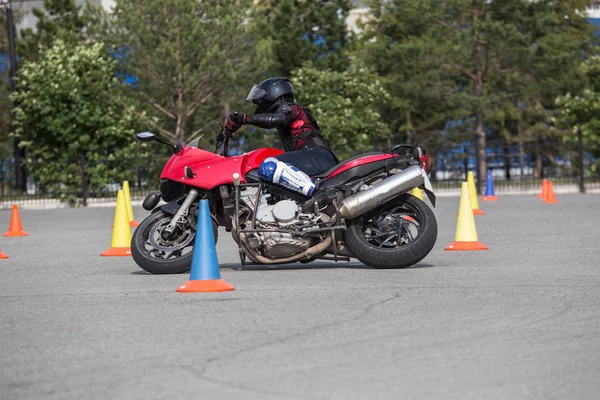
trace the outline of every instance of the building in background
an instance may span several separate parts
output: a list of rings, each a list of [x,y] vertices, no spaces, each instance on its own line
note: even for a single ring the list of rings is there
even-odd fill
[[[17,35],[20,36],[20,30],[28,28],[35,29],[37,20],[31,11],[35,8],[43,8],[43,0],[27,0],[23,1],[17,0],[12,0],[13,9],[16,14],[23,16],[17,24]],[[108,9],[114,5],[114,0],[87,0],[90,3],[94,5],[99,5],[108,10]],[[75,0],[75,3],[85,8],[86,0],[79,0]]]

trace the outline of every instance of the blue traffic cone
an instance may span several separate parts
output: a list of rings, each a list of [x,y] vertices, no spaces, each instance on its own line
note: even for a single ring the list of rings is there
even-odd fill
[[[497,201],[499,197],[495,196],[493,180],[491,169],[487,171],[486,189],[485,194],[482,198],[483,201]]]
[[[192,263],[190,275],[190,280],[178,288],[176,292],[216,292],[231,291],[235,289],[232,285],[221,279],[216,250],[213,234],[212,223],[210,215],[208,200],[200,200],[199,215],[194,245]]]

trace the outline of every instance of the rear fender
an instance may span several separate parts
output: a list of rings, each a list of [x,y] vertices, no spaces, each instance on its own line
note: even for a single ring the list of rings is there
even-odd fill
[[[433,188],[429,179],[426,173],[423,173],[423,179],[424,181],[420,188],[422,188],[426,194],[433,206],[434,207],[435,207],[436,201],[436,197],[434,193]]]

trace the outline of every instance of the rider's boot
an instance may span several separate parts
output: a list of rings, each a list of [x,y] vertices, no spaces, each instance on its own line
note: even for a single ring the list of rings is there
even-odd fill
[[[301,193],[309,197],[312,196],[315,189],[315,185],[308,175],[293,166],[280,161],[273,157],[269,157],[263,161],[259,167],[259,174],[262,179],[288,188]]]

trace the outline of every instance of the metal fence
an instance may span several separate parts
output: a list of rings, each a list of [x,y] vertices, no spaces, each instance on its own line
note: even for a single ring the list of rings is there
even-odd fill
[[[118,173],[110,182],[97,186],[88,185],[85,191],[83,187],[73,189],[59,188],[49,189],[36,182],[35,174],[28,173],[28,182],[26,190],[15,189],[14,163],[12,159],[0,159],[0,209],[10,209],[14,203],[23,208],[37,209],[44,208],[59,208],[75,206],[98,206],[114,204],[118,190],[126,179],[129,183],[132,201],[142,201],[149,192],[158,190],[160,181],[159,176],[167,158],[163,157],[153,157],[148,159],[110,160],[119,165]],[[529,176],[522,177],[515,172],[512,179],[506,181],[503,169],[495,169],[494,174],[494,186],[497,194],[523,193],[533,193],[541,191],[542,179]],[[579,191],[577,175],[577,171],[570,168],[549,168],[544,170],[544,176],[551,180],[557,192],[571,192],[575,193]],[[438,171],[433,186],[437,193],[441,195],[459,194],[461,184],[466,178],[464,171]],[[600,192],[600,176],[587,171],[585,181],[585,190],[589,192]],[[28,169],[35,169],[36,165],[29,165]],[[73,163],[64,162],[65,168]]]
[[[81,163],[70,160],[65,160],[54,164],[50,172],[42,165],[31,163],[27,165],[27,188],[17,188],[15,182],[15,165],[13,159],[0,159],[0,210],[11,208],[14,203],[24,208],[56,208],[76,206],[111,204],[115,202],[117,193],[126,179],[129,183],[132,201],[142,200],[149,192],[158,190],[160,182],[159,175],[168,158],[162,157],[155,157],[140,159],[133,158],[127,159],[110,159],[97,161],[94,166],[102,165],[106,167],[106,177],[101,179],[102,183],[93,183],[86,179],[82,185]],[[69,185],[55,179],[39,179],[41,173],[56,173],[57,170],[75,171],[68,175]]]

